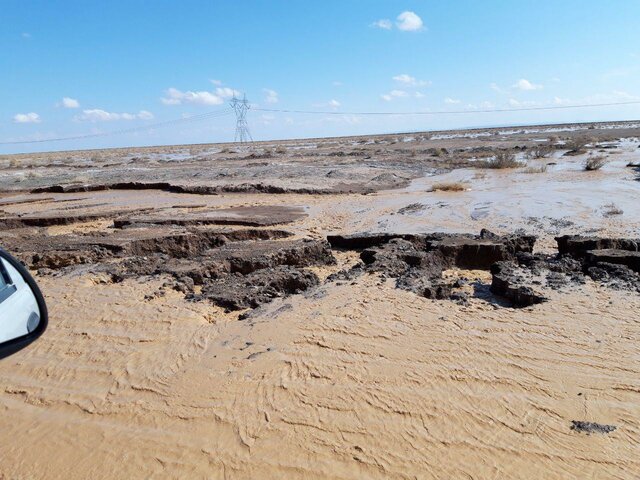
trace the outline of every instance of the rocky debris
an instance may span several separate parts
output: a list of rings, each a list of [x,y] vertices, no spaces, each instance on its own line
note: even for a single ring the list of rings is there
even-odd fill
[[[616,426],[584,421],[572,420],[570,429],[575,431],[589,434],[593,433],[606,434],[610,433],[616,430],[617,428]]]
[[[531,252],[536,240],[535,236],[525,235],[516,235],[500,236],[483,229],[480,235],[435,233],[427,234],[411,234],[369,233],[346,235],[329,235],[327,239],[332,247],[350,250],[362,250],[385,245],[396,239],[404,240],[412,244],[418,251],[427,252],[438,251],[443,254],[449,266],[456,266],[462,268],[469,268],[488,269],[493,262],[513,258],[518,252]]]
[[[529,286],[532,282],[532,276],[530,270],[523,269],[513,262],[509,261],[500,261],[491,266],[492,279],[491,292],[497,295],[507,298],[517,307],[525,307],[544,302],[548,299]]]
[[[569,290],[585,283],[584,266],[580,260],[567,255],[556,255],[534,254],[524,252],[516,254],[516,261],[508,261],[498,262],[491,267],[492,279],[491,292],[509,299],[515,307],[525,307],[546,301],[547,297],[542,291],[549,290],[555,291]]]
[[[39,270],[41,274],[71,273],[76,270],[99,272],[115,282],[143,276],[168,276],[172,279],[148,299],[163,295],[170,288],[195,298],[209,300],[228,309],[253,308],[273,298],[305,290],[319,283],[318,277],[305,268],[322,265],[334,265],[336,261],[327,242],[309,239],[290,240],[291,233],[281,230],[261,228],[215,229],[174,225],[155,225],[137,226],[132,224],[102,232],[76,233],[49,236],[34,228],[3,235],[3,243],[20,257],[30,268]],[[287,207],[263,208],[257,207],[253,212],[266,218],[270,215],[291,218],[302,214],[300,209]],[[245,209],[228,209],[227,214],[246,214]],[[196,295],[196,286],[201,286],[202,290]]]
[[[205,285],[210,281],[234,275],[246,276],[259,270],[268,270],[283,266],[294,267],[300,269],[317,265],[331,265],[336,263],[328,244],[319,241],[305,239],[290,241],[249,241],[230,243],[217,248],[207,250],[198,255],[182,258],[157,256],[138,263],[136,257],[121,264],[119,274],[129,276],[160,274],[168,274],[177,279],[187,277],[192,279],[196,285]]]
[[[306,268],[336,264],[331,247],[353,250],[360,252],[360,262],[351,268],[330,275],[326,281],[351,281],[364,273],[376,273],[383,278],[394,278],[397,287],[427,298],[452,300],[465,305],[468,295],[479,295],[443,271],[455,268],[469,270],[490,270],[492,275],[490,291],[509,300],[517,307],[534,305],[549,299],[548,292],[575,288],[584,283],[587,276],[607,286],[640,292],[640,254],[637,240],[571,236],[558,237],[559,255],[532,254],[536,238],[525,234],[497,235],[483,229],[479,235],[434,233],[401,234],[373,233],[328,236],[327,241],[307,239],[291,239],[291,232],[264,228],[214,229],[188,224],[214,218],[221,210],[186,212],[183,219],[166,209],[152,214],[136,214],[109,231],[48,236],[36,228],[26,229],[31,235],[16,229],[4,233],[2,241],[30,267],[52,274],[62,269],[66,272],[89,269],[103,273],[113,281],[142,276],[167,276],[171,279],[165,287],[175,289],[194,299],[207,300],[231,310],[256,307],[276,297],[302,291],[318,284],[319,279]],[[225,215],[281,216],[279,222],[291,215],[302,215],[301,210],[287,207],[251,207],[223,210]]]
[[[556,239],[560,256],[569,256],[580,262],[582,271],[594,280],[613,288],[640,292],[640,239],[575,236],[565,235]]]
[[[637,240],[610,238],[571,236],[557,237],[560,254],[548,255],[521,253],[516,254],[517,261],[498,262],[491,267],[492,277],[492,292],[510,299],[516,306],[527,306],[544,301],[546,297],[541,291],[545,289],[552,290],[570,289],[585,283],[586,276],[610,288],[640,292],[640,252],[636,250]]]
[[[364,265],[361,261],[352,266],[352,267],[347,269],[343,269],[337,272],[331,274],[326,278],[325,282],[328,283],[337,282],[341,283],[349,281],[350,282],[354,281],[357,278],[364,273]]]
[[[626,266],[602,262],[592,266],[588,266],[586,272],[592,279],[601,283],[613,289],[635,291],[640,293],[640,274],[633,271]]]
[[[496,262],[515,259],[518,253],[531,253],[536,237],[523,235],[499,236],[483,229],[480,235],[446,234],[442,233],[426,234],[402,234],[370,233],[354,235],[339,235],[329,236],[328,240],[333,247],[361,250],[360,255],[363,265],[356,268],[355,273],[367,272],[376,272],[385,277],[396,278],[396,286],[425,297],[438,299],[451,298],[457,285],[442,279],[443,270],[455,267],[465,269],[488,269]],[[456,298],[462,302],[466,299]],[[349,277],[343,274],[344,279]]]
[[[288,266],[279,266],[274,268],[258,270],[246,275],[235,273],[204,284],[201,295],[194,295],[193,299],[206,299],[229,310],[238,310],[248,308],[255,308],[276,298],[287,295],[300,293],[319,284],[319,278],[312,272],[298,269]]]
[[[215,304],[231,310],[256,307],[277,297],[303,291],[319,283],[318,277],[304,268],[319,265],[332,265],[336,261],[327,242],[307,239],[297,240],[266,240],[244,239],[235,232],[229,232],[229,237],[218,232],[196,231],[156,237],[152,236],[119,243],[113,238],[109,239],[111,248],[108,254],[68,259],[63,265],[59,252],[46,258],[46,264],[49,268],[67,265],[71,263],[87,263],[110,259],[103,267],[116,280],[131,277],[166,275],[173,277],[174,281],[167,286],[198,300],[208,300]],[[202,293],[195,295],[194,290],[196,285],[202,285]],[[45,259],[35,257],[39,266]],[[125,229],[122,233],[139,233]]]
[[[574,257],[584,257],[588,251],[595,250],[615,249],[633,251],[639,251],[640,239],[626,239],[616,238],[590,237],[575,235],[565,235],[563,236],[555,237],[558,247],[559,255],[568,254]]]
[[[417,249],[414,243],[400,238],[396,238],[381,246],[369,248],[362,251],[360,255],[362,262],[366,265],[366,269],[370,271],[380,272],[385,276],[394,277],[398,277],[413,269],[420,270],[422,274],[432,276],[439,276],[444,268],[445,263],[442,255],[438,252],[425,252]]]
[[[487,270],[496,262],[513,258],[519,252],[532,252],[536,237],[521,235],[498,237],[485,231],[479,238],[451,237],[446,237],[441,240],[431,242],[429,247],[442,253],[448,264],[459,268]]]
[[[550,288],[557,289],[578,283],[579,284],[584,283],[583,267],[580,261],[569,256],[522,253],[518,253],[516,258],[519,265],[531,269],[535,275],[542,275],[546,277],[547,284]]]
[[[586,259],[587,264],[594,265],[605,262],[609,264],[622,265],[636,272],[640,272],[640,251],[636,251],[616,249],[603,249],[599,250],[591,250],[586,252]]]
[[[398,288],[411,291],[422,297],[433,299],[444,299],[459,300],[453,297],[454,294],[453,289],[458,286],[453,282],[448,282],[437,276],[430,277],[421,275],[414,270],[410,273],[399,277],[396,284]]]

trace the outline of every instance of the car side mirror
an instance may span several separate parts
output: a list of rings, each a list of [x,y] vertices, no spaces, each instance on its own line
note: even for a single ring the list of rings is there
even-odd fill
[[[41,335],[46,329],[48,322],[48,313],[44,298],[35,280],[24,266],[7,252],[0,247],[0,359],[10,355],[27,346]]]

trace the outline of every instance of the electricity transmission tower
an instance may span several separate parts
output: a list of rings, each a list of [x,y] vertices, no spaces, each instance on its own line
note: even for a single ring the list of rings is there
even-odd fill
[[[247,110],[251,107],[244,93],[242,100],[238,99],[235,94],[230,102],[231,106],[235,112],[237,121],[236,126],[236,130],[234,140],[235,142],[244,143],[251,141],[253,141],[249,131],[246,116]]]

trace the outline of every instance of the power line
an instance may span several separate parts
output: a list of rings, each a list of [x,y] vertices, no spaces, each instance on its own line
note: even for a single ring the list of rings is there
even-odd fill
[[[248,123],[246,119],[246,112],[250,109],[250,105],[244,93],[243,98],[244,99],[240,100],[234,95],[230,103],[230,105],[233,109],[236,115],[236,124],[235,141],[241,143],[245,143],[248,141],[253,141],[248,127]]]
[[[0,142],[0,145],[8,145],[31,144],[85,139],[111,136],[137,132],[177,124],[194,122],[231,115],[233,112],[229,109],[225,109],[213,111],[197,115],[193,115],[147,125],[114,131],[54,138],[33,140],[14,141],[4,142]]]
[[[245,95],[241,101],[234,97],[230,103],[231,109],[227,108],[213,111],[127,129],[107,132],[44,139],[0,142],[0,146],[7,145],[35,144],[105,137],[137,132],[177,124],[194,122],[236,114],[236,129],[235,140],[241,143],[252,140],[248,127],[246,114],[249,109],[257,111],[275,113],[304,114],[339,115],[384,116],[442,115],[452,114],[501,113],[531,111],[558,110],[584,108],[590,108],[614,106],[639,105],[640,101],[615,102],[605,103],[563,105],[511,108],[467,110],[431,111],[405,112],[356,112],[334,111],[313,111],[286,109],[274,109],[251,107]]]
[[[532,111],[541,110],[554,110],[612,106],[639,105],[640,101],[629,101],[627,102],[617,102],[609,103],[587,104],[559,105],[549,106],[527,107],[513,108],[491,109],[461,110],[436,111],[400,112],[355,112],[333,111],[315,111],[295,110],[279,109],[253,108],[253,110],[265,112],[278,113],[307,114],[338,115],[387,116],[437,115],[456,114],[491,113]]]

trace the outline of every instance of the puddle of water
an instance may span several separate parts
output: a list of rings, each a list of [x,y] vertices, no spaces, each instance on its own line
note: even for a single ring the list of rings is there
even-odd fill
[[[361,219],[359,224],[369,230],[413,232],[420,231],[477,232],[484,227],[507,231],[522,228],[533,233],[540,228],[540,222],[531,219],[547,219],[541,222],[552,230],[564,226],[567,233],[576,233],[576,229],[609,230],[640,236],[640,182],[635,180],[638,174],[626,166],[629,161],[640,161],[640,152],[637,141],[620,142],[624,153],[610,156],[611,161],[599,171],[584,172],[584,161],[588,155],[562,158],[563,151],[556,152],[552,158],[527,161],[528,167],[557,162],[542,173],[525,173],[524,169],[502,170],[458,169],[443,175],[429,176],[416,179],[405,189],[378,193],[368,198],[372,209],[368,219]],[[460,192],[430,192],[432,185],[439,182],[460,182],[468,185],[468,190]],[[623,211],[623,215],[605,216],[605,205],[614,204]],[[412,204],[421,204],[425,207],[403,215],[395,213],[400,209]],[[566,221],[573,222],[576,228],[568,228]]]

